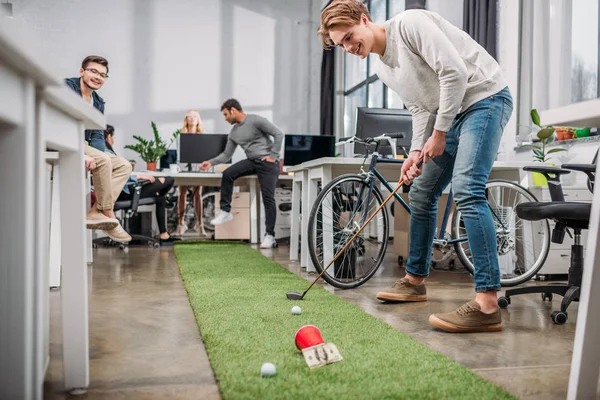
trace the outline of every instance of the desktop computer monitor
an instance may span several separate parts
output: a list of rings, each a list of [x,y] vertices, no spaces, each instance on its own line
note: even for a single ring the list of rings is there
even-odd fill
[[[285,135],[284,144],[284,166],[291,166],[300,164],[312,160],[324,157],[335,157],[335,136],[308,135],[294,134],[292,135]]]
[[[404,133],[404,138],[396,139],[396,154],[402,154],[407,155],[411,145],[412,133],[412,115],[408,110],[402,109],[391,109],[377,108],[357,107],[356,136],[363,139],[370,137],[375,137],[385,133],[391,134]],[[379,152],[383,155],[392,155],[392,150],[389,144],[385,143],[379,147]],[[361,144],[355,143],[354,150],[354,154],[366,154],[367,149]],[[375,147],[369,146],[369,150],[373,151]]]
[[[180,162],[189,164],[198,163],[208,160],[217,156],[224,151],[227,143],[228,135],[226,134],[181,134],[179,137],[179,148]]]

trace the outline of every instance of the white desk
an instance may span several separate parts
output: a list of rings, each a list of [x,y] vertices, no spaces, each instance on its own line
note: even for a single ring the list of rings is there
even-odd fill
[[[87,304],[87,270],[86,261],[83,144],[84,127],[101,128],[105,126],[105,118],[65,86],[47,53],[37,45],[38,41],[30,36],[32,32],[21,29],[14,21],[3,17],[0,27],[0,82],[2,100],[0,104],[0,169],[11,172],[0,175],[0,184],[6,189],[1,193],[5,212],[0,214],[0,222],[11,231],[0,242],[0,398],[42,399],[42,389],[48,358],[48,249],[49,223],[47,208],[49,200],[45,154],[46,148],[50,147],[60,153],[62,209],[63,220],[61,228],[64,278],[62,292],[64,375],[66,389],[86,388],[89,381],[89,372]]]
[[[596,189],[593,197],[588,236],[585,253],[584,264],[578,314],[568,390],[568,399],[592,399],[597,397],[598,380],[600,369],[600,347],[597,342],[600,335],[600,320],[597,315],[600,308],[600,241],[598,237],[600,221],[600,190]],[[546,124],[556,126],[600,126],[600,98],[573,104],[556,109],[552,109],[541,112],[541,120]],[[600,162],[596,168],[596,178],[600,170]]]
[[[260,199],[260,191],[258,190],[258,179],[256,175],[250,175],[236,180],[236,185],[248,184],[250,195],[250,228],[251,234],[250,243],[258,243],[261,237],[261,233],[265,233],[264,222],[264,218],[260,218],[264,213],[264,207]],[[199,186],[206,186],[221,187],[222,172],[182,172],[173,174],[169,171],[134,171],[134,174],[144,174],[158,177],[173,176],[176,185]],[[292,179],[292,177],[280,175],[279,179],[279,183]]]
[[[330,157],[314,160],[295,166],[286,168],[288,172],[294,172],[292,204],[292,223],[290,243],[290,260],[298,260],[298,237],[301,220],[300,251],[300,265],[306,268],[309,273],[316,270],[309,257],[307,236],[308,226],[308,217],[318,194],[318,185],[320,181],[323,188],[334,178],[343,174],[360,172],[360,167],[365,162],[363,158]],[[505,179],[525,184],[529,174],[521,170],[524,166],[533,164],[529,162],[503,162],[497,161],[494,165],[489,179]],[[379,163],[377,168],[384,178],[395,184],[399,178],[401,165],[397,164]],[[363,168],[368,171],[369,165],[369,159]],[[301,211],[299,206],[300,200],[302,204]]]

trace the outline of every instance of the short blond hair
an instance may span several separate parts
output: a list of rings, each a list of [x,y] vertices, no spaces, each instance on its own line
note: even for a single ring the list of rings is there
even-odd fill
[[[329,31],[336,27],[357,25],[360,23],[361,17],[364,13],[368,17],[369,21],[372,21],[370,14],[365,4],[359,0],[334,0],[321,12],[320,26],[318,32],[323,48],[330,49],[336,47],[329,35]]]

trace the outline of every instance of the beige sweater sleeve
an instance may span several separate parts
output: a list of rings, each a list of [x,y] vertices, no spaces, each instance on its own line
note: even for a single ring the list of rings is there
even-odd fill
[[[436,118],[435,115],[415,105],[407,104],[407,108],[411,113],[413,118],[412,125],[412,135],[410,151],[422,150],[426,141],[431,135]]]
[[[440,91],[439,106],[435,123],[434,129],[447,132],[450,128],[454,119],[459,111],[466,92],[468,77],[467,68],[455,47],[435,22],[422,13],[410,13],[403,18],[400,27],[400,37],[414,53],[418,54],[430,68],[434,70],[439,78]],[[418,131],[416,136],[423,136],[426,132]],[[424,124],[416,122],[423,128]]]

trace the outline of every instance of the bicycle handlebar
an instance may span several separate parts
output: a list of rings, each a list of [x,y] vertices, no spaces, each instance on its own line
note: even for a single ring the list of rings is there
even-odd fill
[[[374,137],[365,138],[365,139],[354,136],[347,138],[340,139],[338,143],[334,144],[337,146],[340,146],[344,144],[354,143],[355,142],[359,143],[364,144],[378,143],[382,141],[386,141],[390,139],[395,139],[404,138],[405,134],[402,132],[397,132],[393,133],[384,133],[378,136]]]

